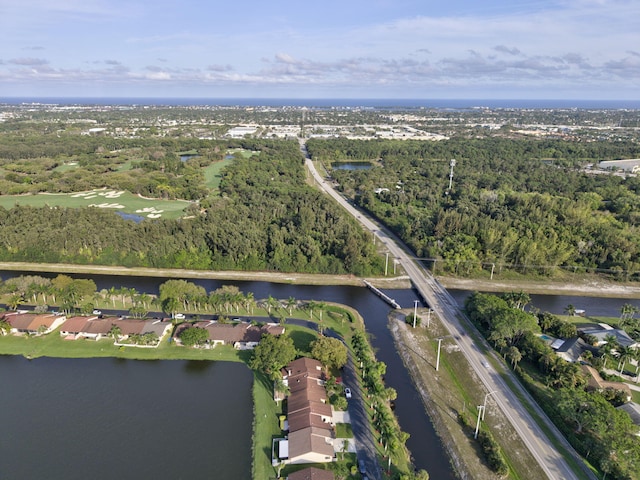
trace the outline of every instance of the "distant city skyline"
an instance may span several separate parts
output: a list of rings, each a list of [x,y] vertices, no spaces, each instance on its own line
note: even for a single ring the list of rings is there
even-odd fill
[[[443,2],[424,0],[327,0],[323,2],[259,2],[252,0],[237,2],[174,0],[0,0],[0,97],[118,97],[355,98],[476,98],[640,100],[640,2],[633,0],[483,0],[450,0]]]

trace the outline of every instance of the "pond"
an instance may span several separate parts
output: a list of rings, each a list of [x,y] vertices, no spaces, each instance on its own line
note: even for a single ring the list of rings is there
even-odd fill
[[[333,162],[330,167],[335,170],[369,170],[374,166],[369,162]]]
[[[193,479],[251,479],[252,386],[253,374],[244,364],[224,362],[182,361],[139,361],[115,359],[71,359],[41,358],[30,360],[17,356],[0,356],[0,377],[2,381],[0,392],[0,423],[2,427],[0,438],[0,478],[7,480],[32,478],[109,480],[114,478]]]

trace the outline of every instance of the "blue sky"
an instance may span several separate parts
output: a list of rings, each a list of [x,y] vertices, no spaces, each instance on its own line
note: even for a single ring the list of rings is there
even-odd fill
[[[640,100],[640,0],[325,0],[316,2],[284,0],[0,0],[0,97],[19,96],[128,97],[365,98],[595,99]]]

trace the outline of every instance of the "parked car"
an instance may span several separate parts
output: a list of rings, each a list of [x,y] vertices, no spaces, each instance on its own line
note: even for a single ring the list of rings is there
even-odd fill
[[[181,313],[177,313],[173,315],[173,318],[179,320],[183,320],[185,319],[185,315]]]
[[[363,459],[359,459],[358,462],[358,469],[360,473],[364,475],[366,472],[366,468],[365,463]]]
[[[349,399],[353,396],[352,395],[350,388],[346,388],[344,390],[345,396],[348,400]]]
[[[100,315],[102,314],[101,310],[95,309],[92,312],[93,315]]]

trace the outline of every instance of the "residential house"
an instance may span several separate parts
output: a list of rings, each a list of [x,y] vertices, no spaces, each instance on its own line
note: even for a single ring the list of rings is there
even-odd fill
[[[283,381],[285,385],[289,385],[290,379],[303,378],[312,378],[320,380],[324,380],[325,378],[323,366],[318,360],[306,357],[301,357],[291,362],[285,367],[282,369]]]
[[[221,323],[213,321],[204,321],[192,324],[184,323],[178,326],[174,335],[179,342],[179,334],[186,328],[196,327],[206,329],[209,333],[209,337],[208,344],[213,346],[220,345],[230,345],[239,350],[253,349],[258,345],[261,339],[263,334],[281,335],[286,331],[283,326],[269,323],[260,325],[252,325],[248,323]]]
[[[557,355],[567,361],[573,363],[578,362],[582,354],[586,351],[593,349],[588,344],[576,336],[575,338],[567,339],[560,343],[555,348],[556,342],[551,345],[555,350]]]
[[[76,339],[83,338],[97,340],[110,336],[110,333],[113,326],[117,326],[120,330],[120,334],[116,341],[122,341],[127,339],[132,335],[143,335],[147,333],[156,333],[159,339],[165,336],[171,329],[173,325],[169,322],[164,322],[160,320],[128,319],[113,317],[100,318],[95,317],[71,317],[61,326],[60,335],[68,339]]]
[[[287,480],[335,480],[335,477],[332,471],[324,470],[313,467],[309,467],[290,474],[287,476]]]
[[[62,337],[68,339],[75,339],[79,338],[80,333],[84,331],[86,326],[87,322],[93,319],[95,319],[98,317],[75,316],[73,317],[67,318],[60,328],[59,332]]]
[[[631,389],[626,383],[618,382],[612,382],[603,380],[598,371],[588,365],[582,365],[581,368],[587,375],[587,390],[594,390],[601,391],[607,389],[617,390],[623,392],[626,402],[630,401],[632,397]]]
[[[65,315],[45,314],[12,312],[5,314],[4,318],[11,327],[10,332],[17,335],[22,334],[41,335],[50,333],[64,323],[66,319]]]
[[[111,317],[103,318],[93,317],[84,325],[82,330],[76,336],[76,338],[83,338],[92,339],[97,341],[103,338],[108,337],[113,325],[117,319],[117,317]]]
[[[163,322],[162,320],[126,319],[117,319],[112,323],[121,329],[118,341],[126,340],[132,335],[144,335],[150,333],[155,333],[159,339],[168,333],[172,328],[171,322]]]
[[[294,464],[305,463],[323,463],[333,461],[335,456],[331,435],[324,429],[313,427],[307,427],[300,430],[290,432],[288,436],[289,444],[289,456],[288,463]]]
[[[325,376],[323,366],[319,361],[310,358],[302,357],[291,362],[282,369],[283,383],[289,387],[289,394],[287,402],[287,421],[289,433],[287,445],[288,463],[309,463],[332,462],[335,457],[335,451],[333,446],[334,428],[333,411],[328,401],[328,397],[324,384]]]
[[[617,407],[618,409],[626,411],[630,416],[632,421],[635,425],[639,427],[637,435],[640,436],[640,404],[633,402],[629,402]]]
[[[609,325],[601,323],[595,326],[591,326],[578,329],[578,332],[584,336],[590,335],[596,339],[596,346],[600,346],[607,343],[607,337],[611,336],[615,338],[618,344],[623,347],[640,348],[640,343],[634,340],[623,330],[614,328]]]

